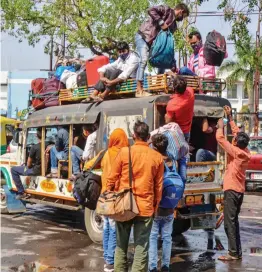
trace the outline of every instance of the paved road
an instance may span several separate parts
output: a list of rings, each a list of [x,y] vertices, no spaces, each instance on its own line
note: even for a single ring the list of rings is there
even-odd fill
[[[80,212],[73,212],[51,208],[46,206],[36,205],[29,205],[27,212],[21,215],[1,215],[1,271],[39,272],[42,271],[73,271],[98,272],[103,271],[103,263],[102,250],[101,246],[93,244],[86,234],[83,219],[83,214]],[[213,250],[216,245],[216,241],[220,241],[223,247],[227,249],[227,241],[222,227],[213,234],[201,230],[197,231],[189,231],[182,235],[177,237],[173,243],[171,264],[172,270],[177,272],[181,271],[185,272],[190,271],[195,272],[202,271],[213,272],[217,271],[221,272],[234,271],[262,271],[262,196],[246,195],[241,214],[241,234],[243,250],[243,261],[236,261],[226,264],[217,260],[218,255],[225,254],[226,250],[219,251]],[[132,260],[132,247],[131,245],[129,255],[130,263]]]

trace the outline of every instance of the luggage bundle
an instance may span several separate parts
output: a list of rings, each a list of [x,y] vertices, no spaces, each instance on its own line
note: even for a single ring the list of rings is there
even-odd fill
[[[206,38],[206,41],[204,45],[204,52],[203,50],[205,60],[208,65],[216,66],[220,66],[226,56],[226,41],[224,36],[223,36],[218,32],[214,30],[211,32],[209,32]]]

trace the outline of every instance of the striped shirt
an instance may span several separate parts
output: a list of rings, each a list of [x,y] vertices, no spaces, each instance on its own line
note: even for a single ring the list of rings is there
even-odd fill
[[[194,59],[193,66],[194,72],[197,73],[199,64],[199,54],[195,55],[194,54]]]

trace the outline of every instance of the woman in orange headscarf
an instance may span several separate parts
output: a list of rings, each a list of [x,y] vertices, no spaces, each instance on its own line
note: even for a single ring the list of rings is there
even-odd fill
[[[118,128],[113,131],[109,138],[108,150],[106,152],[101,162],[97,164],[96,168],[102,168],[102,188],[101,193],[105,192],[106,186],[106,179],[111,171],[111,167],[118,153],[122,147],[126,147],[129,145],[127,136],[123,129]],[[113,271],[114,267],[114,256],[116,244],[116,233],[115,224],[114,220],[108,218],[104,216],[103,237],[103,241],[104,259],[105,263],[104,267],[104,271]],[[87,162],[84,167],[84,170],[90,169],[102,151],[98,155],[91,160]]]

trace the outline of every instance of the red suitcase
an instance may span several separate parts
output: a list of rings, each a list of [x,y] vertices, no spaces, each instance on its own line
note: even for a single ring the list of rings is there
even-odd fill
[[[43,85],[43,89],[42,93],[45,107],[50,107],[59,105],[59,95],[58,91],[61,89],[65,89],[66,88],[64,84],[54,77],[52,77],[45,80]]]
[[[92,86],[96,84],[99,79],[99,74],[97,71],[97,69],[109,63],[109,58],[105,56],[97,56],[92,59],[86,61],[86,71],[88,82],[88,86]]]
[[[44,104],[42,99],[40,98],[43,90],[43,86],[45,79],[46,78],[39,78],[32,80],[31,84],[32,98],[32,105],[36,110],[41,109],[45,107],[45,104]]]

